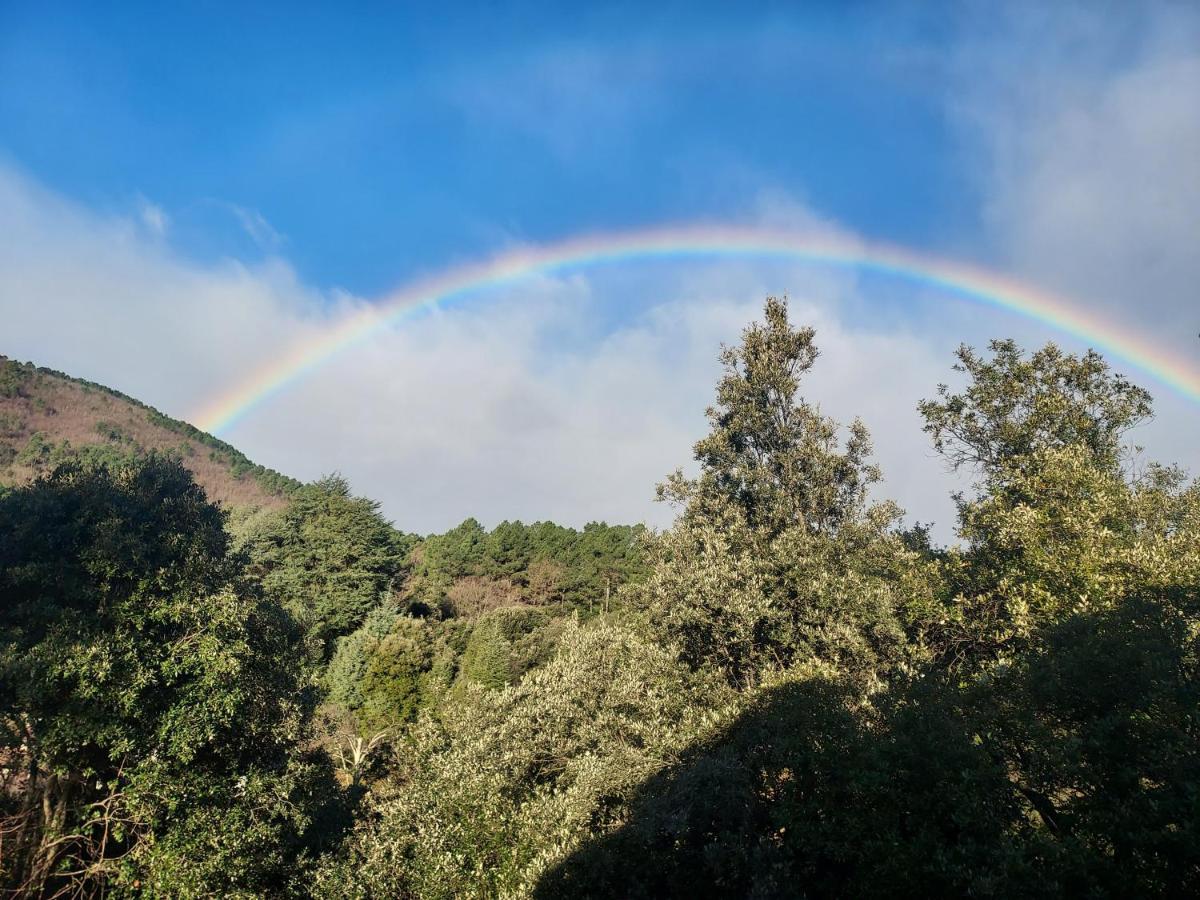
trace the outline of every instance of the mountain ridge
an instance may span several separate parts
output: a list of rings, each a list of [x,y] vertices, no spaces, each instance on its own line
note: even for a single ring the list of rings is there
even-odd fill
[[[302,482],[254,462],[232,445],[113,388],[56,370],[0,355],[0,487],[25,483],[58,464],[74,459],[97,459],[118,462],[155,452],[177,455],[212,501],[228,509],[271,509],[283,507]]]

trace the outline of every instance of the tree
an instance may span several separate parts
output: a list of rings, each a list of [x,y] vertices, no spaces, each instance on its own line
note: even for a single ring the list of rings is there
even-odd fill
[[[529,565],[526,577],[530,601],[536,605],[545,606],[563,599],[562,584],[566,570],[564,566],[551,559],[540,558]]]
[[[866,505],[867,489],[880,475],[869,462],[870,440],[864,425],[855,421],[842,448],[838,426],[798,395],[800,380],[818,358],[812,329],[790,327],[785,301],[768,298],[764,322],[746,328],[741,345],[722,350],[725,373],[717,388],[717,406],[707,410],[712,432],[694,446],[701,472],[692,480],[677,472],[659,489],[660,497],[685,505],[677,524],[651,546],[652,575],[637,595],[667,639],[679,646],[683,659],[693,665],[715,664],[736,686],[751,687],[767,669],[786,668],[798,660],[816,658],[832,661],[869,681],[904,655],[903,606],[924,602],[928,593],[918,555],[888,531],[899,515],[893,504]]]
[[[321,759],[300,753],[310,708],[298,681],[299,634],[288,614],[241,579],[236,560],[230,557],[221,515],[177,461],[153,455],[118,470],[70,464],[0,498],[0,752],[25,772],[2,796],[3,878],[24,892],[103,891],[114,885],[181,894],[260,892],[286,884],[308,839],[307,830],[328,781]]]
[[[404,573],[413,540],[397,532],[381,514],[377,502],[352,496],[348,483],[339,476],[330,476],[296,491],[290,504],[278,513],[256,523],[243,542],[251,562],[250,571],[324,646],[326,657],[332,653],[334,640],[353,631],[370,611],[393,591]]]
[[[720,356],[725,372],[717,387],[717,405],[706,410],[712,432],[695,445],[695,457],[702,467],[698,480],[689,481],[676,472],[659,491],[661,497],[690,505],[689,512],[705,515],[720,503],[735,507],[750,527],[771,534],[799,524],[815,532],[836,530],[842,523],[853,521],[861,512],[869,486],[880,479],[879,470],[868,462],[871,450],[869,434],[858,419],[851,425],[844,450],[839,448],[837,424],[797,397],[800,381],[819,357],[813,328],[792,329],[788,321],[786,300],[767,298],[763,323],[746,327],[740,346],[724,347]]]
[[[967,546],[949,554],[952,602],[940,613],[938,652],[947,664],[985,665],[1018,652],[1047,628],[1077,612],[1113,608],[1151,584],[1185,584],[1195,570],[1197,557],[1190,543],[1192,490],[1179,470],[1152,465],[1138,474],[1122,469],[1133,450],[1124,443],[1124,434],[1151,415],[1149,394],[1109,371],[1102,357],[1091,351],[1079,358],[1050,345],[1026,357],[1012,341],[995,341],[992,360],[981,358],[968,348],[960,348],[958,369],[971,379],[964,391],[954,394],[942,385],[938,400],[920,404],[936,449],[955,466],[973,465],[981,475],[977,496],[959,499],[959,531]]]
[[[530,539],[529,530],[519,521],[503,521],[488,534],[484,544],[483,574],[496,578],[510,578],[521,575],[528,567],[530,560]]]
[[[996,477],[1009,467],[1036,459],[1038,452],[1071,446],[1084,449],[1099,468],[1115,469],[1128,449],[1121,443],[1125,433],[1151,417],[1151,397],[1147,391],[1112,373],[1102,356],[1092,349],[1080,357],[1064,353],[1051,342],[1028,357],[1013,340],[996,340],[989,344],[993,357],[985,359],[965,344],[959,348],[954,370],[967,375],[970,383],[962,393],[951,393],[948,385],[938,385],[938,400],[924,400],[919,406],[936,449],[956,468],[966,465],[979,469],[985,476]]]
[[[347,859],[329,861],[316,883],[318,896],[492,897],[528,895],[541,874],[580,843],[620,822],[641,781],[675,760],[685,746],[726,716],[732,698],[717,683],[685,671],[668,653],[621,627],[569,626],[555,658],[513,686],[495,690],[472,686],[435,716],[423,717],[400,752],[396,779],[376,793],[374,814],[361,819]]]

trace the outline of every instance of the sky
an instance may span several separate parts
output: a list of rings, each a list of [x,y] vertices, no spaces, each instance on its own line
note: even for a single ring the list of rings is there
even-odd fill
[[[772,228],[884,243],[994,271],[1070,298],[1076,307],[1200,367],[1200,14],[1192,4],[654,4],[384,4],[347,11],[343,4],[65,4],[0,0],[0,353],[105,383],[185,420],[274,359],[415,280],[501,252],[591,234],[686,223]],[[872,430],[888,496],[950,540],[956,480],[931,452],[914,407],[948,380],[955,346],[1006,336],[1085,349],[1075,336],[928,288],[858,272],[752,258],[620,262],[532,276],[397,323],[289,385],[221,434],[257,461],[304,479],[339,470],[407,531],[444,530],[465,518],[668,523],[672,512],[653,503],[654,484],[689,459],[717,378],[719,344],[734,342],[769,294],[788,294],[795,323],[815,325],[822,356],[803,393],[843,423],[860,415]],[[1198,405],[1118,358],[1112,363],[1155,394],[1157,419],[1134,436],[1148,456],[1200,470]]]

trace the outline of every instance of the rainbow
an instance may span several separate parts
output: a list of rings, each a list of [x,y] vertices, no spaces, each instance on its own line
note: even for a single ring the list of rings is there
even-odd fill
[[[659,258],[760,257],[873,272],[927,286],[958,297],[1017,313],[1069,334],[1110,355],[1131,364],[1190,399],[1200,401],[1200,374],[1191,362],[1179,359],[1065,298],[999,274],[970,265],[921,255],[896,247],[827,235],[805,234],[749,227],[685,226],[582,236],[544,245],[519,247],[479,262],[456,267],[413,282],[333,325],[321,336],[300,343],[265,364],[191,416],[198,428],[217,434],[226,431],[253,410],[336,355],[410,315],[534,275],[623,261]]]

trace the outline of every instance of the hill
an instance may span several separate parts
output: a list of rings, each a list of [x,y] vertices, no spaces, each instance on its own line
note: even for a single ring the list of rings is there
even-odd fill
[[[29,482],[34,476],[70,459],[101,459],[114,462],[145,455],[154,451],[178,456],[213,502],[230,509],[274,509],[286,505],[288,497],[301,483],[254,463],[231,445],[115,390],[56,371],[0,356],[0,485],[12,486]]]

